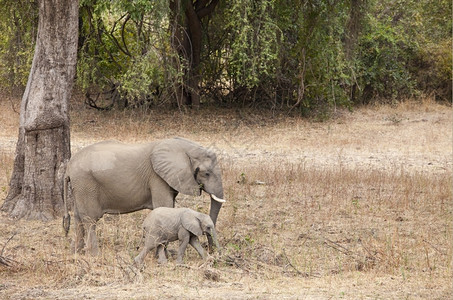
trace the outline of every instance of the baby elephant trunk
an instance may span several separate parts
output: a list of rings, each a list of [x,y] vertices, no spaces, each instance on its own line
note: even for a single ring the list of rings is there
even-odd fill
[[[219,243],[218,242],[216,230],[215,231],[214,227],[208,235],[209,238],[209,235],[212,239],[213,244],[217,251],[221,250],[220,249]],[[212,246],[211,244],[210,246]]]

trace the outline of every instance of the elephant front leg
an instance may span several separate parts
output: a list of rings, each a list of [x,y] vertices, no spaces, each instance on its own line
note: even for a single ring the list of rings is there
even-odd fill
[[[190,237],[190,245],[198,252],[200,256],[204,259],[206,258],[206,255],[204,250],[199,241],[198,237],[194,235]]]
[[[190,232],[185,229],[186,228],[181,227],[178,233],[178,238],[180,242],[180,245],[178,251],[177,260],[177,264],[183,264],[183,259],[186,248],[189,243],[190,239]]]

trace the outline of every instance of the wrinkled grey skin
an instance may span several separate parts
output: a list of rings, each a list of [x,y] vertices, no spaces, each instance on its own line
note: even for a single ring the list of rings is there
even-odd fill
[[[96,223],[105,213],[116,214],[128,213],[146,208],[153,209],[160,207],[174,207],[175,198],[179,192],[188,195],[200,195],[202,189],[211,195],[211,202],[210,215],[215,225],[220,208],[224,200],[221,171],[214,153],[191,141],[179,138],[174,138],[143,144],[125,144],[114,141],[105,141],[88,146],[75,154],[68,163],[65,176],[64,186],[65,215],[63,219],[63,225],[67,234],[69,230],[70,219],[67,206],[68,190],[71,186],[74,199],[74,215],[76,231],[74,245],[74,251],[81,251],[86,244],[86,249],[94,255],[98,254],[98,246],[95,231]]]
[[[192,245],[204,260],[206,255],[199,241],[198,237],[205,234],[211,237],[217,249],[219,248],[216,231],[210,216],[195,211],[188,208],[168,208],[162,207],[154,210],[147,216],[143,223],[145,242],[144,248],[134,260],[137,266],[142,266],[145,258],[148,252],[156,248],[159,264],[164,264],[168,261],[165,252],[166,245],[170,242],[178,240],[180,241],[177,257],[177,264],[182,264],[185,251],[188,244]]]

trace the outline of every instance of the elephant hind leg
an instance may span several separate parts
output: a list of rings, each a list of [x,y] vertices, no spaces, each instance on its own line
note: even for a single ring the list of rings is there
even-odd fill
[[[136,266],[141,267],[143,265],[145,258],[147,254],[151,249],[150,249],[145,246],[137,256],[135,257],[134,261]]]
[[[90,222],[92,223],[88,225],[89,227],[87,235],[87,244],[86,242],[88,252],[92,255],[96,257],[99,253],[99,248],[97,239],[96,234],[96,223],[94,222]]]
[[[84,225],[81,220],[79,216],[75,213],[75,220],[74,224],[75,230],[75,237],[72,243],[71,249],[75,252],[75,253],[80,252],[84,249],[85,245],[84,239],[85,237],[85,230]]]
[[[77,214],[75,220],[76,233],[74,245],[74,250],[77,252],[81,252],[84,247],[86,248],[87,252],[94,256],[98,255],[99,251],[98,243],[96,235],[96,221],[100,218],[93,219],[89,217],[83,217],[83,218],[78,215]]]
[[[167,252],[166,248],[166,244],[159,244],[157,247],[157,251],[156,253],[158,257],[158,261],[157,259],[158,264],[166,264],[168,260],[167,261],[167,257],[166,252]]]
[[[96,256],[99,252],[98,244],[96,236],[96,222],[103,216],[104,212],[100,204],[102,196],[97,181],[80,181],[74,180],[72,185],[74,198],[74,215],[77,223],[80,224],[76,239],[77,249],[85,246],[89,253]]]
[[[147,235],[146,237],[145,235],[145,243],[143,248],[137,256],[135,257],[134,261],[137,267],[138,266],[142,266],[147,255],[151,250],[156,249],[156,253],[155,256],[158,257],[158,263],[166,263],[167,260],[165,254],[165,243],[162,243],[160,238],[151,235]]]

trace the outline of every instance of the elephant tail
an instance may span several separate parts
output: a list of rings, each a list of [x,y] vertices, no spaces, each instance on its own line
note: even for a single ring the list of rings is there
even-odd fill
[[[63,227],[65,232],[65,236],[67,236],[70,228],[70,217],[67,204],[68,192],[68,185],[70,181],[70,179],[68,175],[65,175],[64,180],[64,193],[63,197],[64,201],[64,210],[63,223]]]

